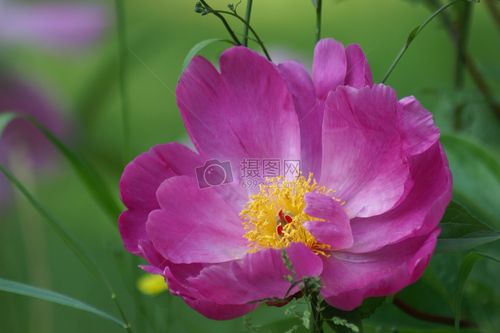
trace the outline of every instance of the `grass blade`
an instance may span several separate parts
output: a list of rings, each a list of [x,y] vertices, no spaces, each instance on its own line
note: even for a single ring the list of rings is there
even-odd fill
[[[37,201],[34,197],[18,179],[2,165],[0,163],[0,171],[11,183],[15,187],[20,191],[33,206],[55,230],[57,234],[63,241],[66,245],[76,256],[89,272],[96,276],[101,281],[111,294],[111,297],[121,316],[126,324],[124,327],[128,332],[131,332],[131,328],[117,299],[115,292],[102,271],[98,267],[85,253],[77,242],[68,234],[64,228],[49,212],[46,208]]]
[[[202,50],[212,44],[219,42],[225,42],[231,44],[233,44],[230,40],[218,38],[210,38],[212,39],[208,39],[201,41],[192,47],[184,59],[181,69],[181,73],[183,73],[193,58]]]
[[[120,325],[123,329],[127,325],[122,321],[105,312],[78,300],[62,294],[48,290],[17,282],[0,278],[0,291],[26,296],[42,300],[72,308],[90,313]]]

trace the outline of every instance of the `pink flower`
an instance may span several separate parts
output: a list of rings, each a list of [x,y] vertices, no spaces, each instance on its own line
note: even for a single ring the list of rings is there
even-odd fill
[[[7,113],[13,113],[20,116],[28,116],[34,118],[58,136],[63,137],[67,135],[70,125],[68,121],[59,111],[59,106],[45,92],[40,86],[16,74],[0,70],[0,115]],[[31,169],[38,171],[50,165],[55,155],[55,148],[31,122],[21,118],[15,118],[3,130],[0,136],[0,163],[15,168],[13,157],[21,154],[22,163],[27,163]],[[0,179],[0,208],[9,203],[11,196],[11,188],[6,179],[1,174]]]
[[[36,4],[17,5],[12,1],[0,0],[0,42],[36,44],[50,48],[71,49],[81,49],[93,43],[102,36],[108,23],[106,11],[102,6],[83,4],[66,4],[45,2]]]
[[[177,101],[188,132],[196,148],[196,152],[176,143],[159,145],[138,157],[126,167],[121,180],[122,198],[128,210],[121,215],[119,225],[124,244],[129,251],[145,258],[149,264],[143,269],[165,276],[171,292],[180,296],[192,307],[209,318],[228,319],[242,315],[254,309],[258,300],[284,297],[291,284],[283,276],[292,274],[296,280],[306,276],[319,276],[322,284],[321,295],[332,305],[347,311],[359,306],[366,297],[389,295],[416,281],[422,274],[433,252],[439,231],[438,224],[451,197],[451,174],[431,115],[413,96],[398,100],[393,89],[383,85],[373,85],[367,60],[357,45],[345,47],[333,40],[321,40],[316,47],[312,76],[299,64],[291,62],[276,66],[249,49],[237,46],[228,50],[220,57],[220,72],[203,57],[195,57],[180,80],[177,90]],[[290,161],[301,160],[302,175],[270,177],[260,181],[260,187],[247,187],[239,174],[241,163],[251,159]],[[208,171],[206,161],[214,168],[209,176],[219,178],[219,186],[200,176],[200,171]],[[290,272],[281,256],[284,249],[295,271]],[[226,178],[222,178],[214,170],[226,172]],[[295,287],[289,295],[300,291]]]

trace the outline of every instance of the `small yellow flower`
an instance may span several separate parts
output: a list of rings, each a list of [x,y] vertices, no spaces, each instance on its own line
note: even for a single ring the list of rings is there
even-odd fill
[[[153,296],[157,295],[163,292],[168,290],[168,286],[162,275],[145,274],[137,280],[137,287],[140,292],[146,295]]]

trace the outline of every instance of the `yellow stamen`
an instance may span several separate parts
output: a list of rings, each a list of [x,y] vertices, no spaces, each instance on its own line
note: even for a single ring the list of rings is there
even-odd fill
[[[255,252],[265,248],[282,249],[288,247],[291,243],[298,242],[303,243],[318,254],[327,255],[332,246],[318,242],[310,232],[304,227],[303,223],[312,220],[321,221],[320,219],[310,216],[304,212],[305,206],[305,194],[313,192],[328,194],[334,192],[323,187],[319,187],[312,174],[307,178],[302,175],[293,180],[287,180],[281,177],[266,178],[265,182],[260,185],[259,192],[253,195],[240,214],[243,220],[244,227],[247,231],[244,236],[249,242],[250,252]],[[278,218],[280,210],[293,218],[289,223]]]

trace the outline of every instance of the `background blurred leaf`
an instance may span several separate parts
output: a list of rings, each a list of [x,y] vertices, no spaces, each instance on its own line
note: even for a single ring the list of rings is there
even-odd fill
[[[46,301],[58,304],[76,309],[90,313],[111,321],[125,328],[125,323],[118,319],[94,307],[75,299],[65,295],[48,290],[39,288],[21,283],[0,278],[0,290],[3,291],[35,298]]]
[[[353,324],[357,326],[361,332],[363,332],[362,323],[363,319],[370,317],[376,310],[378,308],[385,302],[385,297],[379,298],[369,298],[364,301],[362,305],[355,309],[351,311],[343,311],[335,308],[329,305],[325,302],[322,304],[325,308],[322,313],[325,319],[330,319],[335,317],[344,319],[348,322]],[[340,333],[344,333],[353,332],[352,329],[343,325],[338,325],[334,322],[330,320],[326,321],[336,332]]]
[[[0,114],[0,139],[2,136],[3,131],[8,124],[15,118],[15,115],[11,113],[4,113]]]
[[[456,332],[460,331],[459,323],[461,318],[462,301],[464,290],[465,284],[470,273],[475,264],[479,259],[484,258],[496,261],[500,264],[500,259],[487,254],[472,252],[467,255],[463,260],[459,271],[457,288],[455,294],[454,308],[455,312],[455,326]]]
[[[415,328],[402,328],[400,327],[396,328],[392,327],[374,326],[371,325],[366,327],[365,333],[383,333],[387,332],[402,333],[455,333],[454,328],[433,328],[429,329]],[[477,329],[462,329],[461,332],[464,333],[478,333],[481,332]]]
[[[473,214],[496,229],[500,228],[500,206],[498,203],[500,196],[500,164],[498,156],[483,146],[475,142],[471,139],[454,135],[442,135],[441,140],[445,147],[454,179],[454,198],[469,209]]]
[[[0,171],[26,198],[32,205],[44,218],[53,228],[66,245],[76,256],[86,268],[91,273],[100,280],[111,294],[111,297],[116,307],[123,319],[128,324],[124,326],[128,331],[130,327],[114,290],[105,275],[94,262],[85,252],[75,239],[73,239],[65,229],[49,212],[44,206],[40,204],[19,180],[2,165],[0,163]]]

